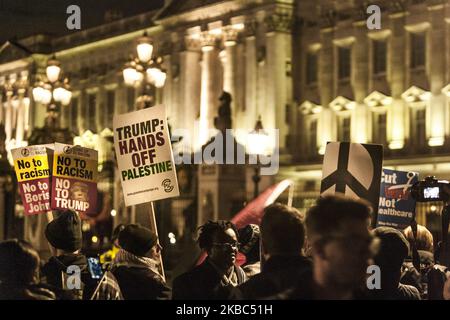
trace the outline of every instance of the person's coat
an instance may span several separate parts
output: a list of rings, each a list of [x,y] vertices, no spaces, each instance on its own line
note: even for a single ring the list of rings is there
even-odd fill
[[[124,298],[126,300],[167,300],[171,298],[171,290],[166,284],[163,278],[157,271],[156,262],[152,259],[144,257],[138,257],[124,250],[120,250],[115,259],[112,265],[111,270],[118,282]]]
[[[230,285],[224,285],[222,281],[222,276],[220,275],[209,261],[207,257],[204,262],[191,270],[175,278],[173,283],[172,298],[175,300],[203,300],[226,299],[233,287]],[[237,284],[240,285],[246,281],[246,277],[244,271],[240,267],[235,265],[234,270],[237,276]]]
[[[231,291],[230,299],[239,300],[243,299],[247,300],[252,299],[261,299],[276,295],[287,290],[296,284],[301,277],[312,270],[312,263],[310,259],[300,255],[287,256],[274,256],[268,259],[265,263],[262,271],[252,277],[246,282]]]

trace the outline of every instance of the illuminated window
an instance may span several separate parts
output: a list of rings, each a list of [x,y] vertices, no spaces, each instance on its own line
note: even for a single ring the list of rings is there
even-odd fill
[[[387,142],[387,118],[386,113],[373,113],[373,123],[372,138],[372,142],[385,145]]]
[[[426,44],[425,33],[412,33],[411,36],[411,49],[410,64],[411,68],[416,68],[423,67],[425,64],[425,53],[426,55],[425,46]]]
[[[418,148],[422,148],[426,146],[426,110],[424,109],[410,108],[410,131],[411,143],[413,147]]]
[[[378,74],[385,73],[386,71],[386,56],[387,48],[386,41],[373,41],[373,46],[372,50],[373,56],[373,74],[377,75]]]
[[[313,156],[317,154],[317,126],[318,122],[317,119],[312,119],[309,126],[309,133],[308,137],[309,139],[308,144],[309,154]]]
[[[351,138],[351,119],[348,115],[344,117],[340,117],[339,125],[338,130],[338,141],[341,142],[350,142]]]
[[[318,65],[318,57],[317,53],[308,52],[307,54],[306,61],[307,65],[306,66],[306,80],[307,84],[312,84],[317,82],[317,75],[318,69],[317,71]]]
[[[351,71],[351,48],[349,47],[338,47],[338,78],[341,79],[347,79],[350,77]]]

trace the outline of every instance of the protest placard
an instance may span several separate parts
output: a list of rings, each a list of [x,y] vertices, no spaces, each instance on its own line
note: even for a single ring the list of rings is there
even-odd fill
[[[34,146],[22,147],[11,150],[14,162],[14,166],[18,182],[19,190],[24,208],[25,215],[31,215],[44,213],[50,210],[50,171],[48,155],[46,145],[36,145]]]
[[[349,197],[365,199],[371,203],[374,212],[377,212],[380,192],[380,187],[383,153],[383,149],[382,145],[353,143],[345,142],[329,142],[326,147],[322,169],[321,196],[330,195],[337,193],[342,193]],[[373,218],[372,225],[376,224],[376,217]]]
[[[97,197],[98,153],[96,150],[86,148],[79,146],[73,146],[59,143],[55,143],[53,159],[51,205],[52,209],[69,209],[74,210],[80,213],[94,213],[96,210]]]
[[[163,105],[153,107],[125,114],[114,116],[114,141],[120,177],[126,206],[130,206],[162,199],[178,196],[179,192],[175,166],[167,124],[165,109]]]
[[[378,211],[377,226],[387,226],[399,229],[403,229],[410,225],[411,221],[414,217],[416,202],[411,196],[410,192],[410,188],[414,183],[418,181],[418,173],[386,169],[384,167],[382,174],[380,190],[380,194]]]

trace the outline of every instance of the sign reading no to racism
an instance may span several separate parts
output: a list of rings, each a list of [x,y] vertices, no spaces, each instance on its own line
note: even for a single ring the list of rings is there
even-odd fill
[[[96,209],[97,198],[98,152],[95,150],[77,146],[55,143],[52,177],[52,196],[51,205],[52,209],[69,209],[77,211],[81,213],[94,213]]]
[[[153,107],[120,115],[115,115],[113,120],[114,126],[114,142],[125,202],[127,206],[178,196],[179,192],[175,166],[172,151],[167,125],[167,120],[164,105],[159,105]]]
[[[50,210],[50,174],[49,159],[47,151],[48,145],[37,145],[33,146],[18,148],[11,150],[14,161],[14,165],[19,187],[21,197],[24,208],[25,215],[30,215],[44,213]]]

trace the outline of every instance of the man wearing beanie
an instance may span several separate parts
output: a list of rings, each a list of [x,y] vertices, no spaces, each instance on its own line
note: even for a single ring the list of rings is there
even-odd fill
[[[125,226],[120,232],[118,238],[120,249],[113,262],[111,270],[117,279],[125,300],[161,300],[170,299],[171,295],[171,290],[166,284],[164,279],[161,275],[159,270],[160,266],[160,257],[161,247],[158,242],[156,234],[150,229],[135,224],[131,224]]]
[[[56,212],[56,218],[49,223],[45,230],[45,235],[51,247],[53,255],[45,265],[42,270],[48,284],[58,289],[57,294],[59,299],[78,299],[89,300],[97,288],[97,293],[95,298],[101,300],[108,299],[119,300],[123,298],[116,280],[111,272],[107,272],[100,286],[98,287],[98,279],[93,279],[89,271],[87,259],[80,251],[82,246],[82,238],[81,221],[77,213],[70,210]],[[80,289],[73,290],[67,287],[66,282],[69,276],[73,274],[71,270],[70,275],[67,271],[69,266],[76,266],[80,268],[81,274],[81,284]]]

